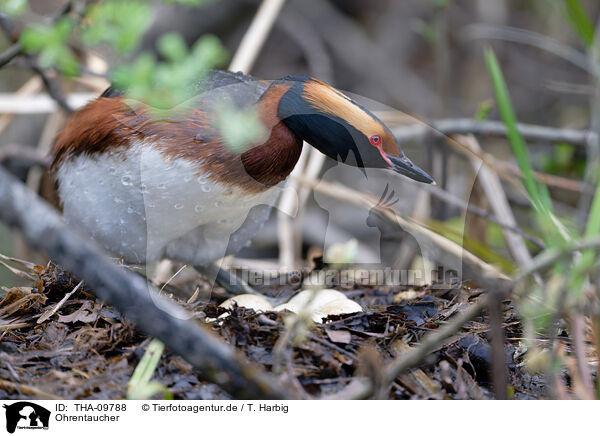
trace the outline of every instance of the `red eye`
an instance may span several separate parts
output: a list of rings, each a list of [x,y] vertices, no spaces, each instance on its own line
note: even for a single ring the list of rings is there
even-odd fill
[[[374,135],[369,138],[371,145],[378,147],[381,143],[381,139],[379,135]]]

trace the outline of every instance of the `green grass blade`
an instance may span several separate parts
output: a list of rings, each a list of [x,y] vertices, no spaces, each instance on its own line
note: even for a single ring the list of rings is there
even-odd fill
[[[159,362],[164,349],[164,344],[157,339],[153,339],[149,344],[142,358],[136,367],[132,376],[128,384],[128,399],[146,399],[150,398],[159,392],[163,392],[165,399],[172,399],[172,395],[164,386],[157,382],[152,382],[151,379]]]
[[[517,121],[505,81],[497,59],[494,53],[490,48],[485,51],[486,61],[489,73],[491,77],[498,105],[498,109],[501,117],[507,129],[507,135],[518,164],[523,174],[523,181],[528,194],[536,207],[543,208],[543,203],[538,185],[535,179],[533,169],[528,156],[525,142],[517,127]]]
[[[596,261],[595,252],[594,250],[585,250],[571,271],[570,277],[571,281],[571,288],[576,298],[582,297],[587,273],[592,267]],[[594,198],[593,199],[584,235],[584,239],[588,239],[592,238],[600,233],[600,181],[598,181]]]
[[[593,46],[595,30],[591,21],[579,0],[564,0],[567,18],[572,27],[586,47]]]
[[[552,204],[548,190],[546,186],[538,183],[535,178],[533,168],[528,155],[526,144],[517,126],[517,119],[511,101],[507,86],[497,59],[492,49],[486,49],[485,54],[486,62],[493,85],[499,112],[507,131],[507,136],[519,167],[523,175],[523,183],[535,210],[539,222],[546,234],[545,240],[550,247],[570,239],[568,231],[554,214]]]

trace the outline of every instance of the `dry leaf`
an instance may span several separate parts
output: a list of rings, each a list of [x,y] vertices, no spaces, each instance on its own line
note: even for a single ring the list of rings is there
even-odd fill
[[[325,329],[326,334],[331,341],[335,343],[346,344],[351,344],[351,333],[346,330],[335,330]]]

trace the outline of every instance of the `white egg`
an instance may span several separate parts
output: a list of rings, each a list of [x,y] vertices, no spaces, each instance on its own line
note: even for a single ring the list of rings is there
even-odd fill
[[[286,303],[277,306],[272,310],[279,311],[287,310],[291,312],[298,313],[302,311],[308,312],[312,320],[317,323],[321,323],[323,318],[329,315],[338,315],[350,313],[362,312],[363,310],[359,304],[349,299],[341,292],[331,289],[325,289],[321,290],[305,290],[300,292]]]
[[[262,312],[274,310],[272,306],[265,298],[255,295],[251,294],[242,294],[231,298],[227,300],[220,304],[220,307],[227,308],[233,308],[236,303],[240,307],[254,310],[256,312]]]
[[[347,298],[344,294],[338,291],[331,289],[324,289],[320,290],[303,290],[292,298],[284,305],[286,309],[292,312],[297,313],[304,309],[311,311],[318,309],[321,306],[333,300]]]
[[[363,311],[362,307],[354,301],[347,298],[343,298],[345,299],[340,299],[331,301],[324,305],[319,307],[319,311],[327,315],[337,315],[361,312]]]

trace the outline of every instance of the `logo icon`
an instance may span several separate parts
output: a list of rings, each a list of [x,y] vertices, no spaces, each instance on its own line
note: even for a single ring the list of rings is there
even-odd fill
[[[45,408],[34,403],[25,401],[21,401],[8,405],[4,405],[6,417],[6,428],[9,433],[14,433],[17,428],[22,429],[48,429],[50,416],[51,412]]]

